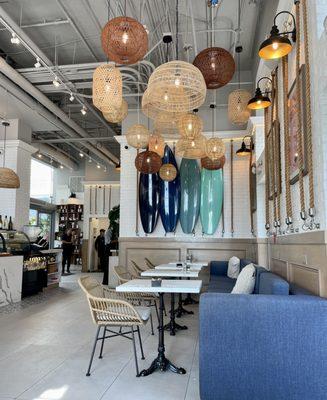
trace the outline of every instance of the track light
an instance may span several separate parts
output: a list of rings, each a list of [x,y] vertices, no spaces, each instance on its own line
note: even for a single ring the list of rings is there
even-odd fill
[[[292,40],[295,44],[296,40],[296,24],[295,19],[293,14],[287,11],[281,11],[275,16],[274,20],[274,24],[272,28],[270,33],[270,37],[263,42],[260,47],[259,52],[259,56],[265,60],[278,59],[284,57],[292,51],[292,44],[288,37],[290,33]],[[293,30],[289,31],[279,32],[276,22],[277,17],[282,14],[287,14],[291,16],[293,21]]]
[[[40,60],[37,56],[36,61],[35,65],[34,63],[35,68],[40,68],[41,66]]]
[[[53,85],[56,87],[59,87],[60,85],[60,81],[59,83],[58,78],[56,75],[53,81]]]
[[[38,152],[37,156],[40,160],[42,158],[42,154],[39,152]]]
[[[92,158],[91,160],[90,156],[88,162],[91,163],[92,163]]]
[[[70,95],[69,99],[72,103],[73,102],[75,98],[73,94],[71,92]]]
[[[85,116],[87,112],[87,111],[84,105],[81,110],[82,115]]]
[[[79,155],[82,159],[84,156],[85,155],[81,152],[80,151]]]
[[[16,33],[13,32],[12,34],[11,41],[12,44],[16,44],[16,45],[20,44],[20,41],[16,34]]]
[[[121,171],[121,164],[120,163],[116,165],[115,169],[117,172]]]
[[[97,163],[97,168],[100,169],[102,167],[98,164]]]
[[[249,100],[248,104],[248,108],[252,110],[258,110],[266,108],[270,106],[271,105],[271,101],[268,95],[271,92],[267,91],[264,93],[262,93],[261,88],[260,90],[259,84],[262,80],[266,79],[270,81],[272,83],[271,79],[267,77],[263,77],[257,81],[257,87],[255,92],[255,96],[251,99]]]
[[[104,167],[104,172],[107,172],[107,167]]]
[[[60,168],[61,169],[65,168],[64,167],[61,163]]]

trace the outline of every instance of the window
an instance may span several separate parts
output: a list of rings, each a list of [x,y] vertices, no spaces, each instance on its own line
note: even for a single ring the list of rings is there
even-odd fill
[[[33,209],[30,209],[29,212],[29,225],[33,226],[37,226],[38,219],[38,215],[36,214],[38,214],[37,210]]]
[[[31,175],[30,190],[31,188],[30,197],[49,202],[52,202],[53,192],[53,168],[40,162],[36,160],[32,159],[31,164]]]

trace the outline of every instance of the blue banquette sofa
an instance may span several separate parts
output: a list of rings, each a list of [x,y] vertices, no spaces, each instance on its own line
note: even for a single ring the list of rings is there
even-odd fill
[[[327,399],[327,301],[289,283],[285,280],[262,267],[256,266],[256,280],[253,295],[230,294],[236,281],[227,277],[228,262],[214,262],[210,262],[210,281],[208,291],[200,296],[200,342],[199,346],[200,368],[200,400],[320,400]],[[250,260],[241,260],[241,268],[248,264]]]

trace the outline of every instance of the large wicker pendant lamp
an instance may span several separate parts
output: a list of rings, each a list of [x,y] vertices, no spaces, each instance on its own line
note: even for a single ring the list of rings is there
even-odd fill
[[[104,113],[112,113],[117,111],[122,105],[122,77],[120,71],[112,64],[103,64],[96,68],[93,75],[93,91],[92,95],[93,101],[94,106]]]
[[[104,111],[103,116],[108,122],[115,123],[119,123],[123,121],[126,117],[128,113],[128,103],[125,101],[127,100],[122,99],[122,103],[120,108],[114,109],[110,112],[105,112]]]
[[[5,167],[6,144],[6,130],[8,125],[9,127],[9,122],[3,120],[2,124],[4,127],[4,147],[2,157],[3,161],[3,165],[0,169],[0,188],[16,189],[20,188],[20,180],[18,176],[12,169],[8,168]]]
[[[159,112],[154,121],[154,129],[164,135],[176,134],[178,131],[178,115],[180,114],[164,112]]]
[[[168,62],[157,67],[150,77],[148,85],[148,101],[156,106],[161,111],[177,113],[186,113],[201,106],[204,102],[206,97],[206,87],[204,79],[199,69],[187,62],[175,60]]]
[[[141,124],[135,124],[128,129],[126,135],[127,143],[131,146],[137,149],[147,148],[148,144],[149,144],[150,134],[149,130],[143,125]]]
[[[146,30],[141,23],[134,19],[126,16],[114,18],[107,22],[107,23],[102,30],[101,37],[102,47],[109,60],[113,61],[119,64],[133,64],[141,60],[142,60],[148,49],[148,38]]]
[[[193,63],[202,72],[206,85],[208,89],[215,89],[220,88],[227,84],[233,77],[235,70],[235,62],[233,56],[226,50],[222,48],[214,46],[214,32],[213,13],[213,9],[216,5],[217,2],[212,0],[207,2],[210,9],[211,21],[211,47],[205,49],[197,55]]]

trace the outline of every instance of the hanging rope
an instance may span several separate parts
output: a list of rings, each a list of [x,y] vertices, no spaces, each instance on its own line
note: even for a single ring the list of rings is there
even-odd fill
[[[231,140],[230,151],[231,166],[230,167],[230,176],[231,192],[230,190],[231,196],[231,235],[233,238],[234,232],[234,196],[233,191],[234,193],[233,182],[233,152],[234,154],[233,145],[233,140]]]
[[[225,229],[225,224],[224,207],[224,188],[223,191],[223,195],[222,212],[222,237],[224,237]],[[222,169],[222,173],[223,189],[224,187],[224,166]]]
[[[176,0],[176,60],[180,59],[179,58],[179,35],[178,31],[179,25],[179,0]]]
[[[275,72],[272,73],[272,100],[270,120],[270,129],[271,145],[271,149],[268,142],[268,159],[269,171],[271,171],[272,183],[272,190],[273,212],[273,222],[275,229],[278,226],[277,221],[276,195],[276,186],[275,155],[275,140],[274,129],[275,107]],[[270,158],[269,154],[270,150],[272,153]]]
[[[297,129],[298,153],[298,160],[299,180],[300,202],[300,208],[301,206],[300,215],[301,219],[305,221],[307,217],[306,215],[303,176],[303,148],[302,125],[302,110],[301,103],[302,95],[301,91],[300,72],[301,43],[301,39],[297,40],[296,53],[296,79],[297,105],[297,109],[298,125]],[[300,5],[298,1],[296,4],[296,22],[298,37],[301,38],[300,19]]]
[[[275,76],[275,118],[273,134],[274,134],[274,162],[276,170],[275,178],[276,182],[275,181],[276,187],[276,219],[278,230],[281,226],[280,201],[281,185],[280,178],[281,174],[280,151],[279,128],[279,95],[278,86],[279,88],[278,79],[278,68],[277,66]]]
[[[137,169],[136,174],[137,172],[136,187],[136,226],[135,230],[136,236],[139,236],[139,173]],[[137,149],[137,157],[139,154],[139,149]]]
[[[310,65],[309,42],[308,25],[307,0],[302,0],[303,12],[303,22],[304,44],[305,66],[306,64],[305,75],[307,113],[306,124],[307,136],[308,158],[309,189],[309,216],[313,218],[315,215],[315,207],[314,184],[313,167],[312,144],[312,127],[311,104],[311,89],[310,78],[311,80]]]
[[[285,168],[284,172],[285,182],[285,191],[286,213],[286,217],[285,222],[288,228],[292,225],[292,200],[291,196],[290,173],[290,165],[289,142],[289,119],[288,96],[289,85],[288,72],[288,56],[282,57],[283,90],[284,122],[284,152]]]
[[[268,235],[270,228],[270,212],[269,191],[270,182],[269,175],[269,159],[268,138],[268,108],[264,108],[264,127],[265,133],[264,131],[265,145],[265,198],[265,203],[266,221],[265,228]]]
[[[252,171],[253,153],[253,149],[252,151],[253,146],[252,137],[251,139],[250,145],[251,151],[249,159],[249,198],[250,206],[249,204],[250,216],[250,223],[251,233],[254,237],[253,215],[252,210],[253,198],[252,193],[253,189],[252,184]]]

